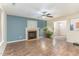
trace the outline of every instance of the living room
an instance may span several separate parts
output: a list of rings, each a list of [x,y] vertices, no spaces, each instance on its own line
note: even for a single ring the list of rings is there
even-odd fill
[[[79,28],[79,19],[78,21],[79,15],[79,4],[72,3],[74,4],[68,3],[61,3],[63,4],[59,3],[2,3],[3,4],[0,4],[1,8],[0,6],[0,22],[1,20],[0,29],[0,39],[1,37],[0,44],[0,55],[5,56],[59,56],[57,55],[64,56],[62,55],[66,56],[75,55],[79,55],[78,48],[79,50],[78,44],[79,46],[79,35],[78,37],[79,31],[78,32]]]

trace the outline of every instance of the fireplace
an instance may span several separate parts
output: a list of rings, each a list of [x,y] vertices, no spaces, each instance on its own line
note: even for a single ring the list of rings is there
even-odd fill
[[[37,31],[28,31],[28,40],[32,39],[36,39],[37,37]]]
[[[35,39],[39,39],[39,28],[26,28],[26,40]]]

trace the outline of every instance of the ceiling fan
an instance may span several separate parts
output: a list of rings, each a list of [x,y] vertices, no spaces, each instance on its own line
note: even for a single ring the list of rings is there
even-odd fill
[[[12,3],[13,6],[17,4],[16,3]]]
[[[48,17],[52,18],[53,17],[51,13],[46,12],[48,11],[43,11],[45,12],[42,12],[42,16]]]

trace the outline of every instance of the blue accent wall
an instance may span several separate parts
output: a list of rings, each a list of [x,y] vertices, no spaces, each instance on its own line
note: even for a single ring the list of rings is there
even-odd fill
[[[28,19],[32,20],[37,21],[37,24],[40,29],[39,32],[40,30],[40,36],[43,36],[43,32],[42,29],[46,26],[47,22],[42,20],[38,20],[30,18],[26,18],[17,16],[8,15],[7,18],[7,39],[8,43],[10,41],[20,40],[25,39],[25,29],[27,26],[27,20],[30,20]]]
[[[44,36],[44,33],[43,28],[47,26],[47,21],[42,20],[38,20],[38,21],[39,33],[40,36]]]
[[[46,26],[46,21],[42,20],[38,20],[38,27],[43,28]]]
[[[7,40],[9,41],[13,41],[18,40],[25,39],[25,29],[27,25],[26,22],[27,22],[25,18],[13,16],[7,16]]]

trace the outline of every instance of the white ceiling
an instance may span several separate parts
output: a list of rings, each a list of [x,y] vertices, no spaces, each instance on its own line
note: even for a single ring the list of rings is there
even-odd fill
[[[36,18],[40,18],[41,14],[40,13],[41,11],[46,10],[50,12],[54,17],[65,16],[70,14],[79,12],[79,4],[75,3],[68,3],[70,4],[66,3],[17,3],[14,5],[13,5],[10,3],[4,3],[6,4],[1,4],[4,8],[6,11],[8,15],[13,15],[25,17]]]

